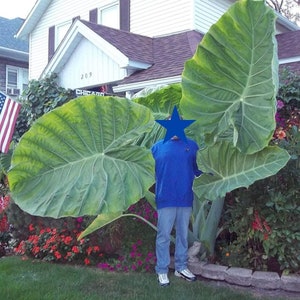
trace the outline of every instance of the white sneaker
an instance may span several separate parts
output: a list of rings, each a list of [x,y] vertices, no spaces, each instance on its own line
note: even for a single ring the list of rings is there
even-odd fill
[[[176,270],[174,274],[175,274],[175,276],[183,278],[188,281],[196,281],[196,276],[187,269],[184,270],[180,271],[178,271]]]
[[[168,277],[168,275],[166,274],[158,274],[158,281],[161,287],[162,286],[166,286],[170,284]]]

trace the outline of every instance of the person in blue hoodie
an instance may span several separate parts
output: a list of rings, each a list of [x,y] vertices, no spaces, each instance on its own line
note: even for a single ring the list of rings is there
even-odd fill
[[[175,106],[170,121],[162,120],[157,121],[169,131],[164,140],[160,140],[153,145],[151,149],[155,162],[155,177],[156,181],[155,188],[155,197],[158,215],[158,222],[157,226],[158,230],[156,238],[156,251],[157,263],[155,269],[158,276],[158,281],[161,286],[166,286],[170,284],[168,276],[168,270],[170,262],[170,234],[175,225],[176,234],[174,262],[175,264],[175,276],[181,277],[189,281],[195,281],[196,277],[187,267],[188,253],[188,229],[193,203],[193,192],[192,188],[194,179],[203,173],[198,169],[196,160],[197,152],[199,148],[196,142],[184,136],[183,129],[191,123],[186,120],[180,120]]]

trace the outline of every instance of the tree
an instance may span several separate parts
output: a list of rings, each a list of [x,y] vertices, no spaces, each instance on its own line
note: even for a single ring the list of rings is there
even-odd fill
[[[266,3],[276,11],[283,15],[283,16],[299,25],[300,23],[300,14],[299,9],[300,1],[298,0],[267,0]]]

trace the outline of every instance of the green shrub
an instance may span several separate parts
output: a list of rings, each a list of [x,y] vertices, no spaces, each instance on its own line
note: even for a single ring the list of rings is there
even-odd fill
[[[74,92],[69,89],[65,89],[59,86],[57,82],[58,77],[55,73],[49,76],[40,80],[31,80],[27,89],[23,93],[19,100],[22,105],[16,124],[16,126],[13,138],[14,141],[18,142],[21,136],[29,129],[33,122],[44,114],[65,103],[74,98]]]
[[[247,189],[243,188],[234,191],[227,195],[224,207],[224,214],[222,222],[223,231],[219,239],[216,250],[220,257],[221,262],[229,265],[250,268],[257,270],[296,272],[300,271],[300,193],[299,189],[300,181],[300,98],[299,92],[300,76],[284,70],[281,80],[281,85],[278,95],[276,120],[277,126],[271,144],[275,144],[287,150],[291,157],[287,165],[275,175],[260,181],[256,182]]]

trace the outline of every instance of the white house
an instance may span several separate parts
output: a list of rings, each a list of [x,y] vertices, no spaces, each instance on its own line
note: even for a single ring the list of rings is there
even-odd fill
[[[228,8],[235,1],[231,0],[96,0],[38,0],[17,34],[17,38],[29,39],[29,79],[37,79],[56,72],[59,76],[60,85],[66,88],[112,93],[125,93],[128,97],[145,87],[180,82],[184,62],[192,56],[201,38]],[[287,37],[282,39],[283,44],[288,37],[288,33],[300,30],[297,26],[279,15],[277,21],[277,34],[285,33]],[[298,63],[300,59],[299,51],[292,57],[285,57],[285,63]]]

